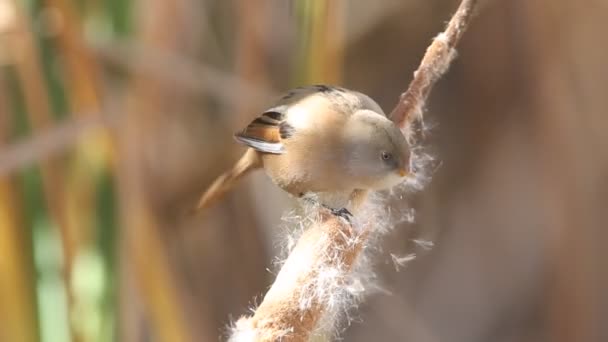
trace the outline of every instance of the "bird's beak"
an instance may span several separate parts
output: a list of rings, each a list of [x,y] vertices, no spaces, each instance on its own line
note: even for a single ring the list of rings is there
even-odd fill
[[[404,167],[402,167],[398,169],[398,172],[401,177],[405,177],[408,173],[407,169]]]

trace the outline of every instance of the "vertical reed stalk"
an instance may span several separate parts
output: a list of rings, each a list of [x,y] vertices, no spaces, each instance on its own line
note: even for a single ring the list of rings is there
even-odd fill
[[[34,342],[39,340],[36,307],[36,297],[34,285],[34,269],[30,237],[23,221],[22,199],[17,187],[13,176],[0,176],[0,303],[2,303],[0,310],[0,341],[13,341]],[[11,116],[6,107],[7,100],[5,96],[3,78],[0,76],[0,151],[10,141],[11,129]]]

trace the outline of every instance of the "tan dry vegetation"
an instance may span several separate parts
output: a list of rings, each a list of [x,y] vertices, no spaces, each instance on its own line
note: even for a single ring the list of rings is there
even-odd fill
[[[227,326],[259,304],[275,276],[272,261],[284,238],[280,216],[294,204],[260,173],[253,175],[213,209],[198,216],[187,215],[202,190],[243,152],[230,136],[274,100],[276,92],[304,83],[332,82],[365,92],[389,110],[412,76],[432,38],[442,29],[460,1],[429,0],[360,2],[309,0],[197,1],[24,1],[0,0],[0,318],[0,341],[72,340],[76,341],[215,340],[228,338]],[[603,319],[608,306],[605,292],[608,276],[603,265],[608,175],[605,70],[608,50],[603,43],[607,8],[603,1],[528,0],[482,0],[480,12],[459,45],[457,58],[427,100],[425,144],[437,159],[433,180],[421,193],[407,194],[408,204],[415,208],[415,222],[400,222],[378,242],[373,259],[376,291],[353,312],[354,322],[340,334],[347,341],[603,341],[608,334]],[[413,252],[418,257],[396,272],[390,255],[399,261]],[[392,215],[410,216],[412,212],[394,213],[401,206],[389,200]],[[435,243],[431,250],[420,247],[413,238]]]

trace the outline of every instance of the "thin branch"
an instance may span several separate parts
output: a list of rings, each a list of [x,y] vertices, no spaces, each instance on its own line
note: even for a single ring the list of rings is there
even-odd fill
[[[356,287],[350,276],[366,246],[370,244],[371,234],[379,231],[377,219],[383,213],[368,200],[357,210],[353,225],[330,214],[324,209],[318,209],[318,216],[302,235],[286,260],[275,281],[252,317],[243,317],[236,323],[231,336],[231,341],[306,341],[317,331],[324,328],[321,322],[332,327],[339,311],[347,310],[349,302],[341,297],[346,296],[357,297],[356,290],[349,290],[348,287]],[[415,120],[422,120],[422,110],[432,86],[447,69],[455,55],[454,48],[469,24],[476,0],[463,0],[458,10],[454,15],[445,31],[437,36],[428,49],[406,92],[402,95],[391,116],[393,120],[403,129]]]

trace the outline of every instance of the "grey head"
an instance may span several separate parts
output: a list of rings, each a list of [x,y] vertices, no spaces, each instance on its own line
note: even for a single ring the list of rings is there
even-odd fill
[[[403,181],[408,172],[408,168],[410,152],[406,139],[398,127],[384,115],[369,109],[362,109],[357,111],[351,116],[344,130],[345,148],[345,158],[346,172],[360,188],[377,190],[391,187]]]

